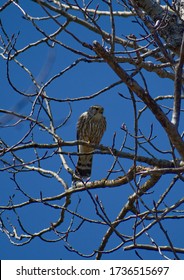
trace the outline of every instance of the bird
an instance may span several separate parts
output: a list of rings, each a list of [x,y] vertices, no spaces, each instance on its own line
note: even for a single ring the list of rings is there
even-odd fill
[[[78,120],[77,125],[77,140],[81,140],[98,145],[100,142],[106,129],[106,119],[103,115],[104,109],[102,106],[98,105],[93,105],[85,112],[81,114]],[[93,152],[94,148],[87,146],[79,144],[78,147],[78,153],[81,153],[86,155],[79,155],[76,167],[75,172],[76,175],[82,178],[88,178],[92,175],[91,174],[93,155],[91,154],[87,154]]]

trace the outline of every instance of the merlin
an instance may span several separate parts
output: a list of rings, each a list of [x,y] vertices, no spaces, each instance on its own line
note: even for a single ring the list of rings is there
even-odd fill
[[[80,115],[77,125],[77,140],[82,140],[88,142],[88,143],[99,144],[106,129],[106,120],[103,114],[104,108],[98,105],[90,106],[89,110]],[[75,170],[76,175],[84,178],[87,177],[87,178],[91,176],[91,172],[92,166],[93,155],[88,153],[94,152],[94,148],[88,146],[82,145],[78,145],[78,152],[83,154],[85,155],[79,155],[78,161],[76,167],[76,172]]]

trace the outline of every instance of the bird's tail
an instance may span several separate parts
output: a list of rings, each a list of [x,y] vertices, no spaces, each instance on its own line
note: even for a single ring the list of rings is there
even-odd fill
[[[92,162],[93,156],[91,155],[81,155],[80,157],[79,155],[78,161],[77,163],[75,172],[77,176],[79,176],[83,178],[87,178],[91,176]]]

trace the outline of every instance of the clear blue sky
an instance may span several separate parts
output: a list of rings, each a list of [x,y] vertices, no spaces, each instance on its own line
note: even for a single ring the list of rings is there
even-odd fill
[[[129,97],[128,89],[122,84],[92,99],[85,100],[78,102],[70,102],[72,109],[72,115],[66,125],[59,130],[59,135],[66,141],[76,140],[76,121],[80,114],[94,104],[99,104],[103,106],[108,125],[102,143],[108,146],[112,145],[114,132],[116,135],[115,147],[119,149],[124,141],[125,133],[120,128],[124,122],[130,132],[134,133],[133,110],[130,102],[125,100],[118,95],[119,92]],[[80,64],[57,79],[47,89],[48,96],[64,99],[88,96],[119,80],[109,68],[103,64],[81,62]],[[18,59],[28,67],[38,79],[40,83],[45,82],[51,77],[66,68],[80,56],[75,55],[63,48],[56,46],[53,50],[42,44],[40,46],[31,48],[28,52],[24,52]],[[0,232],[0,259],[80,259],[81,257],[65,249],[63,241],[57,242],[44,242],[37,237],[30,243],[24,246],[16,246],[11,244],[6,235]],[[22,14],[18,8],[12,5],[1,13],[1,19],[7,34],[17,36],[16,48],[21,49],[30,43],[43,37],[40,33],[35,32],[30,22],[22,18]],[[34,205],[18,209],[17,213],[20,217],[27,231],[37,232],[43,227],[47,227],[58,218],[58,211],[42,205]],[[69,241],[71,245],[85,254],[90,254],[93,248],[97,249],[104,234],[107,230],[106,226],[98,226],[94,224],[84,223],[83,229],[70,234]],[[24,190],[31,195],[39,198],[40,192],[45,196],[57,195],[63,191],[62,187],[53,179],[46,179],[37,174],[27,173],[17,177],[17,181]],[[98,189],[91,191],[93,195],[97,194],[104,206],[110,219],[114,220],[127,199],[132,193],[131,186],[127,185],[113,189]],[[1,108],[12,109],[24,99],[9,86],[6,77],[6,63],[1,57],[0,62],[1,74],[0,78],[1,90]],[[14,203],[19,203],[24,201],[11,178],[11,174],[0,172],[1,187],[0,204],[6,205],[9,197],[15,194]],[[161,80],[154,74],[150,73],[146,76],[150,92],[152,96],[173,94],[173,84],[167,79]],[[12,81],[20,91],[34,93],[34,88],[27,74],[10,61],[10,73]],[[74,211],[80,198],[79,213],[92,219],[96,217],[94,206],[88,194],[84,192],[73,195],[70,209]],[[113,158],[109,156],[103,156],[95,155],[94,162],[92,180],[103,178],[113,162]],[[23,123],[14,128],[1,129],[1,137],[11,145],[22,138],[27,130],[27,126]],[[55,103],[51,103],[55,122],[60,123],[67,115],[69,111],[69,106],[68,102]],[[43,11],[31,1],[19,1],[21,6],[33,17],[44,15]],[[135,252],[124,252],[120,250],[111,254],[104,255],[104,259],[137,259]],[[133,33],[138,34],[138,26],[130,21],[122,24],[118,19],[118,30],[122,29],[122,34],[127,35]],[[91,44],[94,39],[99,40],[99,36],[91,33],[90,35],[82,28],[72,24],[71,31],[75,32],[76,28],[81,28],[81,38]],[[149,124],[156,121],[150,113],[146,113],[146,118],[140,122],[141,130],[149,136]],[[42,165],[55,171],[59,168],[59,158],[55,156]],[[150,200],[150,204],[153,208],[152,201],[157,198],[169,181],[162,180]],[[7,224],[16,224],[16,216],[12,213],[7,211],[2,215]],[[55,23],[48,24],[44,21],[39,24],[47,33],[54,32],[57,28]],[[53,139],[44,133],[38,130],[39,143],[51,143]],[[167,149],[164,133],[160,130],[160,137],[154,141],[159,144],[159,149]],[[61,35],[60,40],[71,47],[74,42],[69,35]],[[120,240],[114,235],[106,249],[110,249],[119,244]],[[19,110],[25,114],[31,111],[31,103],[26,103]],[[149,253],[144,253],[144,258],[160,259],[160,254],[156,253]],[[127,171],[133,163],[127,160],[120,160]],[[176,226],[168,225],[174,241]],[[70,218],[59,229],[65,231],[69,225]],[[123,223],[120,228],[126,234],[132,233],[132,228],[124,230]],[[44,237],[52,239],[56,237],[52,232]],[[71,179],[69,175],[64,175],[64,179],[70,184]],[[175,241],[183,239],[182,230]],[[124,69],[131,70],[130,65],[124,64]],[[67,151],[74,151],[77,147],[63,149]],[[33,155],[31,151],[27,155],[27,159],[31,159]],[[157,227],[150,232],[156,236]],[[74,218],[74,229],[78,224]],[[72,167],[71,161],[67,158],[68,164]],[[57,201],[57,204],[62,205],[63,201]],[[48,56],[53,56],[50,63]],[[155,132],[160,126],[155,125]],[[172,196],[173,202],[178,198]],[[40,151],[41,156],[45,152]]]

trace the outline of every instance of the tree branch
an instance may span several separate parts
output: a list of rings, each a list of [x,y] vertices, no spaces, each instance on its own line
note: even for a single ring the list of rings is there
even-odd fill
[[[132,211],[134,208],[134,204],[137,198],[141,197],[144,194],[156,184],[159,180],[161,176],[161,174],[156,174],[154,175],[153,175],[138,189],[139,190],[129,197],[127,202],[118,215],[116,219],[112,225],[113,225],[113,227],[109,228],[102,240],[102,242],[99,247],[97,257],[96,255],[96,259],[101,259],[102,254],[107,244],[110,237],[112,236],[113,232],[113,228],[116,228],[129,211]]]
[[[152,97],[129,75],[122,69],[116,61],[115,57],[110,54],[96,41],[93,42],[94,47],[93,47],[95,52],[102,58],[103,58],[112,69],[122,80],[127,86],[129,88],[145,103],[152,112],[161,125],[164,129],[168,136],[171,142],[175,147],[183,159],[184,159],[184,143],[176,128],[169,120],[162,110]]]
[[[175,81],[174,86],[175,84],[174,91],[174,101],[173,108],[172,121],[171,121],[178,129],[180,117],[181,103],[181,99],[182,83],[183,73],[184,55],[184,32],[180,51],[180,59],[176,67],[175,74]]]

